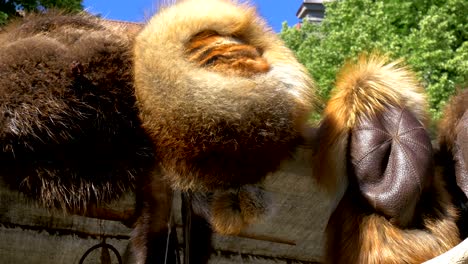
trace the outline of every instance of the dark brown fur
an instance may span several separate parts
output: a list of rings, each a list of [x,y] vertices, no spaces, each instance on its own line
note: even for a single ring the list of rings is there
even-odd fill
[[[33,196],[47,206],[56,206],[67,209],[79,207],[84,210],[87,203],[97,203],[117,198],[125,191],[133,190],[135,177],[146,170],[152,162],[152,147],[147,142],[139,121],[133,92],[131,50],[132,41],[121,34],[101,25],[98,19],[85,15],[69,15],[49,11],[46,15],[29,15],[5,28],[0,35],[0,114],[0,151],[1,173],[10,184]]]
[[[178,248],[177,237],[174,232],[172,215],[176,213],[172,211],[173,197],[173,192],[168,182],[162,179],[160,171],[156,166],[153,171],[148,177],[140,178],[139,187],[137,190],[137,203],[136,214],[138,218],[135,224],[131,239],[133,252],[137,263],[166,263],[171,264],[176,263],[177,256],[176,251]]]
[[[127,33],[123,27],[117,27],[111,22],[105,22],[85,14],[71,15],[53,12],[40,15],[30,15],[8,26],[0,35],[0,133],[0,176],[13,187],[22,191],[48,207],[59,207],[72,212],[85,212],[89,206],[98,206],[103,202],[117,199],[125,192],[134,191],[137,184],[136,224],[132,239],[133,250],[139,263],[162,263],[167,257],[168,263],[176,263],[177,242],[173,232],[166,250],[170,220],[172,191],[167,182],[163,181],[154,159],[153,148],[141,126],[135,101],[132,72],[133,64],[132,60],[133,32]]]
[[[462,132],[464,128],[461,122],[462,119],[468,109],[468,89],[463,89],[453,96],[446,106],[443,115],[443,117],[439,123],[438,132],[439,139],[440,145],[445,146],[449,151],[453,150],[457,135],[458,135]]]
[[[172,191],[170,186],[159,177],[170,168],[179,171],[200,170],[210,183],[200,187],[235,188],[226,190],[216,190],[213,202],[206,205],[210,213],[207,219],[214,227],[221,226],[220,232],[236,231],[265,214],[268,205],[261,190],[240,187],[243,183],[257,182],[279,166],[279,162],[286,157],[299,141],[300,119],[305,115],[309,102],[302,104],[277,93],[275,85],[262,92],[255,91],[251,96],[244,86],[240,88],[238,96],[221,93],[218,113],[212,116],[194,112],[195,116],[184,116],[182,112],[165,112],[176,126],[167,128],[166,134],[155,135],[153,129],[147,129],[156,145],[157,157],[153,157],[153,145],[147,143],[145,131],[140,127],[132,83],[132,35],[88,15],[68,15],[52,12],[45,15],[32,15],[9,26],[1,33],[0,76],[2,122],[0,127],[2,175],[10,184],[37,199],[47,206],[60,207],[73,212],[83,212],[90,205],[118,198],[123,192],[133,190],[137,183],[137,219],[132,239],[133,250],[138,263],[160,262],[168,255],[170,264],[175,261],[174,250],[166,250]],[[269,65],[262,56],[262,51],[249,44],[233,41],[233,38],[202,34],[191,40],[191,52],[215,48],[209,57],[193,56],[193,63],[200,62],[200,66],[225,75],[248,76],[265,74],[270,71]],[[296,89],[306,89],[308,78],[286,48],[281,53],[305,81]],[[223,38],[232,42],[227,48],[210,45]],[[223,112],[224,106],[228,107],[237,100],[242,101],[232,112]],[[235,109],[246,112],[233,120],[224,120],[224,114],[239,115]],[[165,166],[162,174],[157,165],[159,157]],[[172,139],[185,138],[184,144],[173,144]],[[235,194],[234,200],[224,199],[230,192]],[[188,61],[190,52],[179,54]],[[239,225],[230,224],[232,219],[240,219]],[[150,108],[159,111],[161,106],[152,104]],[[254,97],[263,94],[269,101]],[[201,138],[200,142],[193,142],[193,136]],[[194,106],[202,111],[205,105]],[[176,244],[171,237],[171,248]],[[189,99],[186,106],[194,104]],[[293,78],[285,71],[286,78]],[[241,213],[235,210],[240,205]]]

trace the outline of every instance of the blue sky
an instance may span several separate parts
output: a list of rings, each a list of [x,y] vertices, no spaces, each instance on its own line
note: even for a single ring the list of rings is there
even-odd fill
[[[111,1],[105,0],[84,0],[83,3],[85,9],[94,14],[99,14],[106,18],[129,21],[142,22],[151,16],[157,9],[157,4],[158,0],[115,0]],[[295,15],[303,0],[250,0],[251,3],[256,6],[259,12],[268,22],[273,29],[278,33],[281,29],[281,25],[283,21],[287,21],[290,26],[295,24],[299,21]]]

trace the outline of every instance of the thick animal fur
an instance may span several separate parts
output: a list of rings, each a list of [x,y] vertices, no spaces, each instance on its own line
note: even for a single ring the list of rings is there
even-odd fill
[[[292,54],[251,7],[231,1],[213,0],[187,0],[163,9],[151,19],[135,40],[135,89],[144,127],[152,138],[163,173],[175,189],[194,192],[194,213],[204,217],[214,231],[223,234],[236,234],[249,224],[265,216],[270,210],[270,203],[265,192],[258,185],[267,174],[277,169],[281,161],[287,158],[301,141],[303,127],[314,102],[313,84],[304,67],[300,65]]]
[[[255,184],[277,168],[282,160],[287,159],[300,141],[301,132],[313,102],[313,84],[306,71],[296,60],[291,52],[256,13],[252,7],[221,0],[186,0],[164,9],[151,19],[136,39],[135,52],[135,77],[136,93],[144,127],[150,134],[156,147],[157,157],[161,162],[164,172],[175,188],[186,190],[212,190],[222,188],[235,188],[244,184]]]
[[[444,111],[443,116],[439,123],[438,130],[439,141],[441,145],[445,145],[449,151],[453,151],[457,136],[461,134],[466,127],[465,120],[465,115],[468,109],[468,89],[464,89],[455,94],[447,104]]]
[[[444,170],[444,178],[447,183],[449,190],[453,197],[454,202],[460,210],[460,219],[458,223],[462,239],[468,236],[468,144],[468,90],[465,89],[454,95],[452,99],[448,102],[444,112],[443,118],[440,120],[438,128],[438,137],[439,149],[436,160]]]
[[[0,174],[12,187],[17,188],[49,207],[60,207],[72,212],[84,213],[88,208],[119,197],[122,193],[137,190],[136,221],[132,239],[133,250],[137,263],[177,263],[176,250],[178,246],[174,231],[169,238],[172,191],[168,183],[161,178],[161,174],[155,161],[153,147],[140,123],[134,94],[132,70],[132,51],[134,32],[129,32],[123,27],[84,14],[74,15],[50,12],[40,15],[30,15],[8,26],[0,35],[0,110],[1,114],[0,125]]]
[[[72,15],[51,11],[43,15],[28,15],[3,29],[0,35],[0,129],[0,151],[1,175],[9,184],[36,198],[45,205],[78,211],[85,210],[88,204],[116,199],[123,193],[134,189],[135,178],[153,166],[153,150],[140,126],[132,81],[132,39],[121,29],[102,23],[96,18],[84,14]]]
[[[384,56],[368,55],[360,57],[356,63],[348,63],[338,77],[336,88],[324,112],[324,117],[317,133],[318,143],[316,155],[314,159],[314,174],[318,179],[318,183],[331,193],[335,192],[344,186],[345,190],[330,218],[327,228],[325,263],[419,263],[432,258],[450,249],[460,241],[456,222],[458,215],[445,188],[440,169],[434,171],[430,139],[425,129],[428,123],[427,104],[423,91],[410,71],[396,62],[390,63]],[[409,149],[415,148],[419,152],[401,157],[392,157],[397,151],[405,152],[401,144],[409,144]],[[380,134],[388,136],[387,140],[380,143],[373,141]],[[400,127],[408,126],[409,130],[400,132]],[[360,166],[360,162],[364,162],[364,170]],[[410,135],[406,139],[403,135]]]

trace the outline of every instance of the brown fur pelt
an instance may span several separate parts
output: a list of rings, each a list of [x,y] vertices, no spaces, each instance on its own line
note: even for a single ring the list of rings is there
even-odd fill
[[[438,129],[439,141],[441,145],[446,145],[448,150],[453,151],[457,137],[467,131],[466,129],[468,117],[467,118],[468,104],[468,89],[464,89],[456,93],[447,104],[443,113],[443,118],[440,120]]]
[[[461,213],[459,224],[462,238],[468,237],[468,145],[468,89],[464,89],[455,94],[447,104],[442,118],[439,123],[438,130],[438,136],[439,150],[437,154],[437,161],[444,170],[444,176],[455,203],[458,207]]]
[[[154,162],[152,147],[140,126],[132,81],[132,40],[122,29],[103,23],[98,19],[85,14],[73,15],[52,11],[42,14],[31,14],[8,25],[0,34],[0,132],[0,174],[7,183],[38,199],[43,205],[75,210],[85,209],[88,203],[97,203],[117,198],[125,191],[133,190],[136,176],[148,170]]]
[[[141,125],[134,95],[132,49],[135,32],[128,32],[125,27],[84,14],[74,15],[51,11],[40,15],[30,15],[8,26],[0,35],[0,110],[2,114],[0,121],[0,176],[11,186],[24,192],[48,207],[59,207],[75,213],[85,213],[90,206],[99,206],[101,202],[118,199],[123,193],[136,190],[135,226],[132,236],[132,250],[138,263],[161,263],[166,259],[168,263],[176,263],[177,240],[174,232],[168,238],[172,201],[172,191],[168,183],[163,180],[155,160],[153,147]]]
[[[303,66],[298,63],[291,52],[256,13],[252,7],[232,1],[212,0],[187,0],[163,9],[151,19],[136,39],[135,50],[135,77],[136,93],[141,112],[141,118],[153,141],[164,172],[176,189],[209,190],[237,187],[246,184],[254,184],[260,181],[269,173],[277,169],[281,161],[289,157],[301,139],[301,133],[314,99],[312,82]]]
[[[344,187],[344,193],[330,218],[327,228],[325,263],[419,263],[432,258],[450,249],[460,241],[456,221],[458,216],[442,179],[441,170],[434,167],[432,147],[427,131],[428,121],[427,104],[423,90],[412,73],[399,62],[390,62],[384,55],[362,55],[356,63],[347,63],[338,77],[336,87],[324,112],[324,117],[317,132],[318,143],[314,160],[314,173],[320,185],[333,194]]]

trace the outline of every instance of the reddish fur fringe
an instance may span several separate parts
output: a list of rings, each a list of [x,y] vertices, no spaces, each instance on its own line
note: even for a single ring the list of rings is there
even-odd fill
[[[314,160],[314,172],[319,184],[331,193],[336,193],[340,186],[347,186],[344,194],[330,218],[326,233],[327,240],[326,245],[325,263],[362,263],[366,264],[389,263],[421,263],[443,253],[459,243],[459,234],[456,222],[458,216],[442,181],[441,170],[437,170],[435,178],[429,188],[422,194],[410,226],[401,227],[379,214],[363,198],[353,179],[349,179],[350,172],[347,166],[349,137],[352,128],[359,124],[360,120],[371,118],[388,106],[403,107],[408,110],[427,127],[428,119],[427,104],[423,91],[410,71],[404,67],[400,66],[400,62],[389,63],[387,57],[376,55],[360,56],[358,63],[348,63],[338,77],[337,86],[325,110],[324,118],[318,131],[318,146]]]

